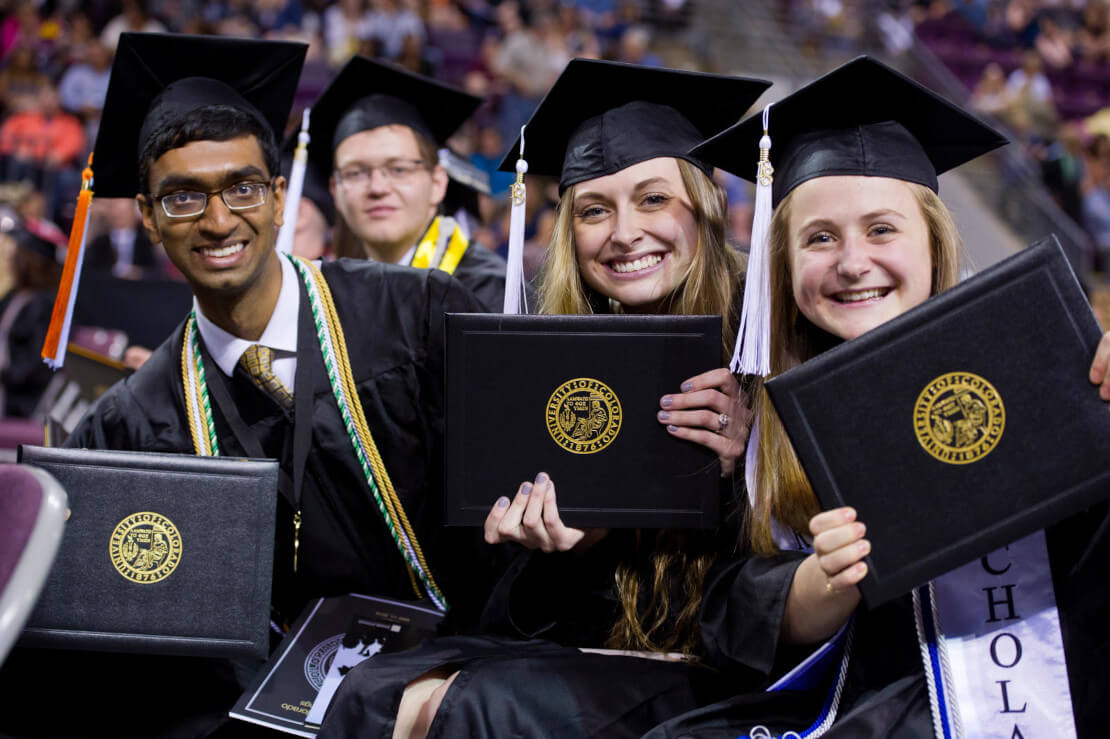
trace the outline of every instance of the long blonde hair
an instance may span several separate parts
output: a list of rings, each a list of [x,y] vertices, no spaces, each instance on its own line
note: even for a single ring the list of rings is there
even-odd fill
[[[655,532],[636,531],[636,549],[618,565],[614,578],[621,609],[605,645],[611,648],[694,653],[700,645],[698,622],[704,577],[717,555],[716,538],[697,533],[662,530]],[[688,272],[673,293],[664,302],[664,311],[670,314],[722,315],[722,357],[731,356],[744,261],[726,240],[727,199],[722,189],[695,166],[679,158],[678,167],[695,215],[697,242]],[[539,277],[540,312],[546,314],[587,314],[611,311],[609,300],[586,286],[579,271],[574,238],[574,185],[564,191],[557,210],[550,247]],[[681,593],[682,603],[672,603],[671,595]]]
[[[754,509],[748,520],[748,532],[751,546],[757,554],[770,555],[777,551],[771,529],[772,519],[799,533],[808,533],[808,521],[820,510],[812,488],[765,390],[760,386],[756,394],[755,413],[760,429],[757,452],[759,475],[756,485]],[[827,338],[800,312],[794,299],[790,269],[789,232],[792,192],[782,200],[772,217],[769,260],[771,307],[771,378],[815,356]],[[958,280],[963,252],[962,242],[950,213],[936,193],[922,185],[906,183],[911,189],[928,229],[932,275],[930,295],[934,295],[955,285]]]

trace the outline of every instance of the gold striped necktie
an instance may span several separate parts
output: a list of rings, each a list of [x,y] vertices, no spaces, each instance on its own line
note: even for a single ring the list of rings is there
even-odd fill
[[[258,386],[266,392],[287,410],[293,408],[293,395],[272,370],[273,349],[259,344],[253,344],[246,349],[239,360],[240,365],[244,368]]]

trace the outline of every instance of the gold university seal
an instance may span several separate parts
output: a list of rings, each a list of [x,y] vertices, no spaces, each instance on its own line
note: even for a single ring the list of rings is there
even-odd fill
[[[175,569],[182,558],[182,539],[179,530],[167,517],[154,512],[138,512],[127,517],[116,526],[111,535],[109,545],[110,560],[115,568],[123,577],[136,583],[147,584],[157,582],[167,578]]]
[[[913,419],[915,435],[923,448],[936,459],[949,464],[969,464],[982,458],[995,448],[1002,436],[1005,422],[1005,412],[1002,400],[996,389],[983,378],[969,372],[954,372],[942,375],[931,382],[920,394],[915,405]]]
[[[622,418],[622,409],[616,394],[606,384],[591,378],[576,378],[563,383],[550,396],[546,409],[546,425],[553,440],[562,448],[575,454],[592,454],[600,451],[612,443],[620,431]]]

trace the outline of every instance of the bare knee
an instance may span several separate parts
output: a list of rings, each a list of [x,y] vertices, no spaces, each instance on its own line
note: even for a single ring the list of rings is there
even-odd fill
[[[437,711],[449,687],[459,672],[449,673],[445,670],[434,670],[418,678],[407,685],[401,699],[392,739],[425,739]]]

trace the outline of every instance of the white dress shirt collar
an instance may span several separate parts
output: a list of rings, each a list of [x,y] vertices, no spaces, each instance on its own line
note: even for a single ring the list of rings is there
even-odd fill
[[[276,357],[295,357],[297,346],[299,299],[299,281],[295,270],[287,258],[279,255],[282,282],[277,302],[267,325],[258,341],[253,342],[235,336],[216,325],[204,315],[195,298],[194,305],[198,329],[208,351],[222,372],[227,376],[231,376],[240,357],[249,346],[255,343],[261,344],[276,350]],[[284,373],[275,365],[274,369],[280,377]]]

